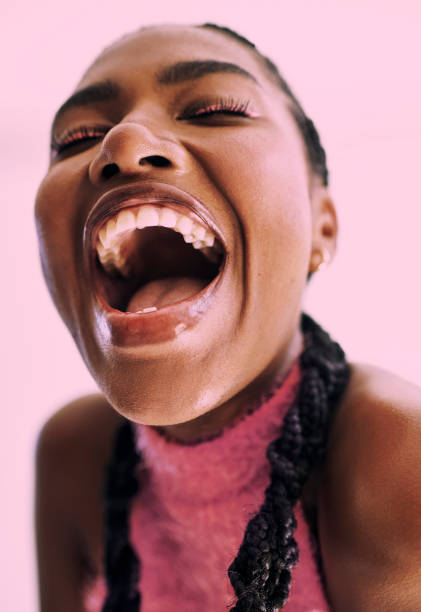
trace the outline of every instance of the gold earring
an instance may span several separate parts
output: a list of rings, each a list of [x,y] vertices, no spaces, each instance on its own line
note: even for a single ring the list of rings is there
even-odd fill
[[[311,267],[313,273],[327,268],[331,260],[331,256],[329,250],[323,246],[321,249],[313,252],[311,258]]]

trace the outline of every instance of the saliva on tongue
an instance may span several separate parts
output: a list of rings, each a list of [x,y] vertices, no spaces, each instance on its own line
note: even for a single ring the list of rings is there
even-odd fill
[[[191,297],[201,291],[209,282],[209,280],[195,277],[172,277],[168,278],[154,280],[149,282],[136,291],[130,300],[125,311],[133,313],[150,308],[158,309]]]

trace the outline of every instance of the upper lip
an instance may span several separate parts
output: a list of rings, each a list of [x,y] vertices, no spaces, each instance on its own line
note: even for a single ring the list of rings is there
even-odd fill
[[[86,255],[93,252],[91,247],[95,248],[97,234],[105,218],[114,216],[118,212],[128,206],[133,206],[133,202],[127,203],[135,198],[140,203],[167,202],[182,207],[198,216],[213,232],[226,250],[225,240],[214,219],[212,214],[206,206],[197,198],[175,186],[160,182],[143,180],[139,182],[117,187],[108,191],[97,200],[89,214],[85,224],[84,241]]]

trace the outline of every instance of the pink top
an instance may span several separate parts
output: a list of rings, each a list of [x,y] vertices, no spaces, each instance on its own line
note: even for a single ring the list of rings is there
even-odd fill
[[[185,612],[226,612],[236,599],[226,571],[238,552],[248,520],[256,514],[264,499],[264,492],[270,481],[270,467],[265,453],[269,442],[278,437],[284,416],[297,394],[300,376],[299,364],[297,360],[278,389],[258,407],[254,407],[223,430],[219,436],[190,445],[180,444],[168,440],[150,426],[137,426],[137,443],[148,469],[148,478],[142,478],[142,487],[131,511],[131,540],[141,559],[141,572],[142,612],[168,612],[176,609]],[[293,571],[290,597],[283,609],[288,612],[329,612],[329,607],[321,585],[313,552],[314,544],[299,501],[295,509],[298,524],[295,535],[299,548],[299,562]],[[85,589],[85,612],[100,612],[106,590],[103,578],[99,577]]]

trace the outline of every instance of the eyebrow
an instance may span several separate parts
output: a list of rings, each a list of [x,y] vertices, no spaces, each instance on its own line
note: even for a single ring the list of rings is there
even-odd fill
[[[234,63],[224,62],[213,60],[197,60],[195,61],[184,61],[178,62],[159,71],[156,75],[157,82],[164,85],[170,85],[177,84],[191,80],[197,79],[210,74],[219,73],[225,73],[238,74],[247,78],[257,83],[257,79],[253,75],[243,68]]]
[[[196,60],[194,61],[181,61],[163,68],[155,74],[155,79],[159,84],[168,86],[182,83],[191,80],[195,80],[210,74],[221,73],[237,74],[247,78],[257,84],[257,79],[249,72],[236,64],[214,60]],[[99,102],[113,101],[119,98],[121,94],[121,90],[117,83],[107,79],[103,81],[92,84],[72,94],[59,108],[54,117],[52,124],[52,133],[58,121],[64,113],[73,108],[92,105]]]
[[[95,83],[73,93],[59,108],[54,117],[52,124],[52,132],[58,121],[65,112],[73,108],[84,106],[88,106],[99,102],[103,102],[115,100],[120,96],[120,88],[116,83],[110,80],[107,80]]]

